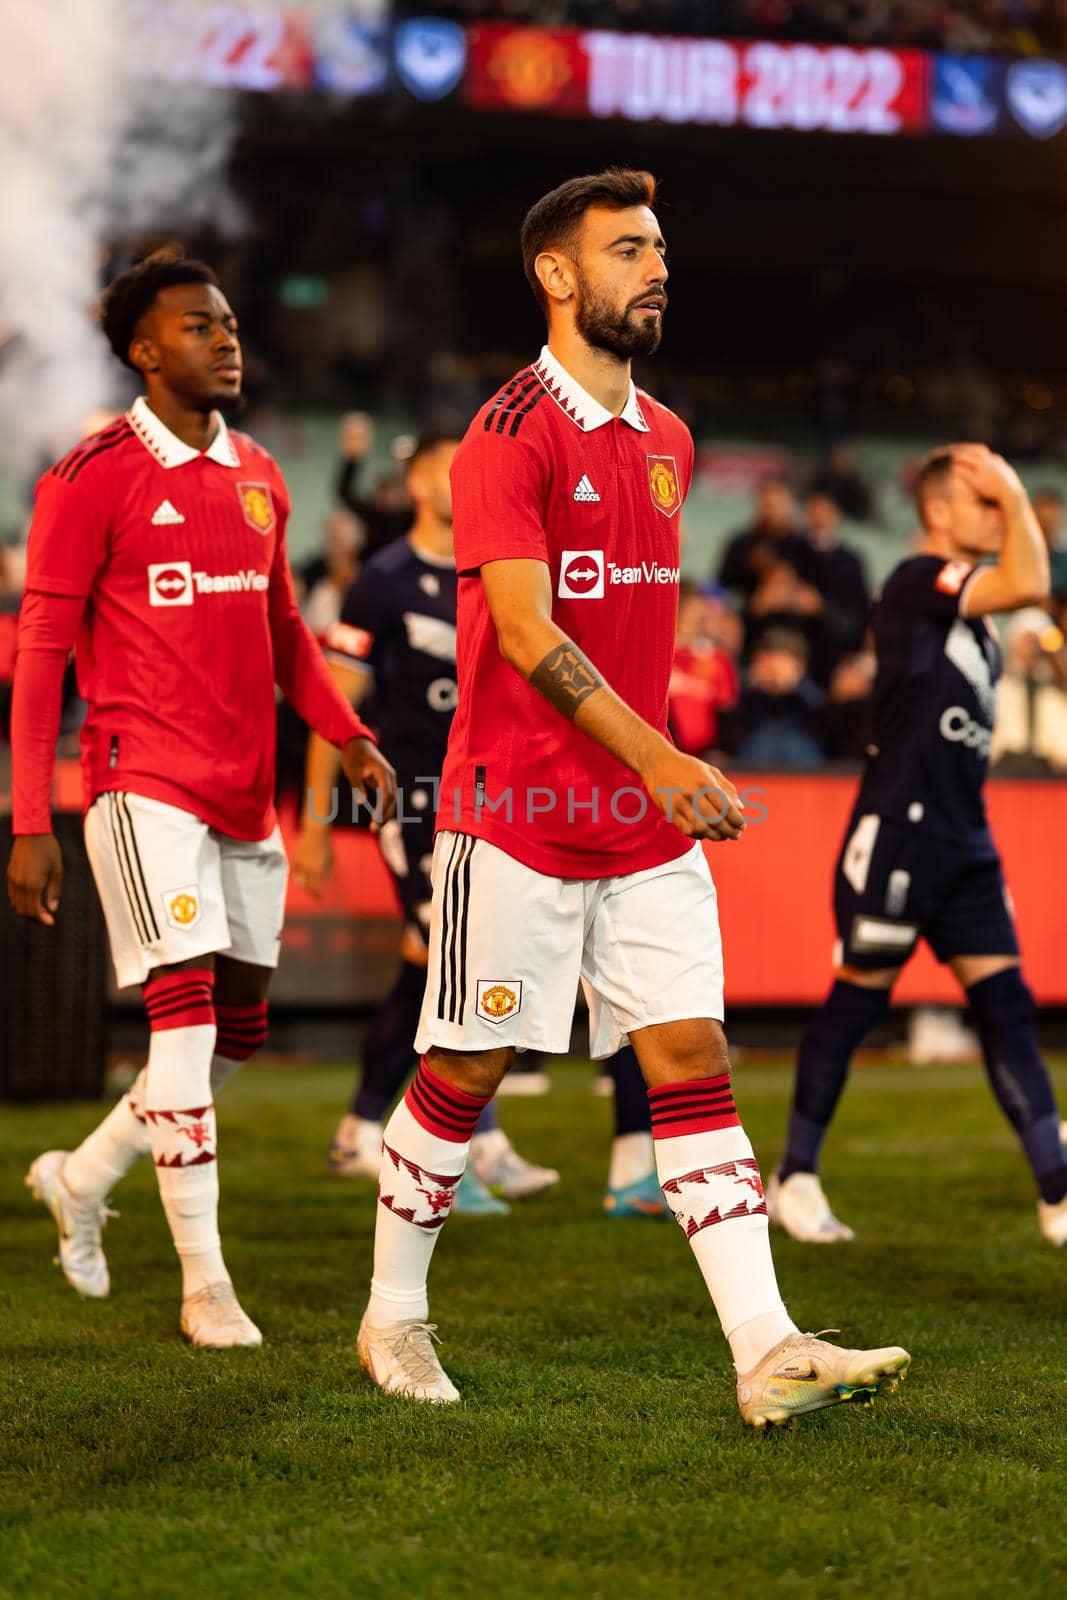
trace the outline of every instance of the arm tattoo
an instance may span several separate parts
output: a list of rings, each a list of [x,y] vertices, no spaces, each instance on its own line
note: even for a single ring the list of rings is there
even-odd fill
[[[603,685],[603,680],[586,656],[569,640],[550,651],[530,675],[529,683],[563,715],[573,721],[578,709],[585,700]]]

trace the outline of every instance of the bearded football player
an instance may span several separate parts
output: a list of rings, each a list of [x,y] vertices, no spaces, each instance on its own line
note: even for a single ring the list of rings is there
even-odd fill
[[[374,790],[387,816],[395,800],[394,772],[334,683],[297,609],[285,551],[289,496],[277,465],[252,439],[228,428],[221,414],[241,397],[242,363],[236,318],[209,266],[162,251],[113,281],[102,300],[102,326],[113,352],[143,380],[145,392],[121,419],[82,442],[40,479],[33,514],[13,692],[13,847],[7,873],[14,909],[48,926],[61,914],[62,858],[51,824],[50,799],[63,674],[72,648],[87,712],[82,739],[86,847],[103,906],[119,988],[142,985],[151,1034],[147,1066],[103,1123],[74,1152],[48,1151],[34,1162],[27,1181],[59,1225],[61,1263],[70,1284],[87,1297],[106,1296],[110,1279],[100,1237],[109,1191],[140,1155],[150,1152],[182,1274],[181,1329],[192,1344],[213,1348],[261,1343],[261,1334],[237,1300],[220,1248],[214,1090],[267,1036],[267,989],[278,955],[288,868],[274,812],[275,683],[312,727],[339,749],[352,786]]]
[[[716,769],[675,749],[665,731],[679,584],[679,515],[693,476],[693,440],[680,420],[633,384],[630,361],[658,349],[667,303],[666,253],[651,174],[615,169],[563,183],[529,210],[521,236],[524,271],[549,324],[547,346],[479,411],[452,464],[456,569],[458,704],[449,734],[434,850],[428,974],[416,1045],[423,1057],[415,1079],[384,1130],[373,1280],[357,1343],[364,1368],[382,1389],[436,1404],[460,1399],[437,1356],[427,1304],[427,1268],[466,1161],[472,1129],[519,1049],[567,1050],[576,984],[587,992],[593,1057],[608,1058],[628,1036],[647,1082],[659,1182],[704,1275],[732,1353],[743,1420],[757,1427],[896,1386],[910,1359],[903,1349],[844,1350],[795,1329],[776,1285],[759,1171],[733,1101],[723,1020],[723,975],[715,893],[702,842],[739,840],[745,825],[736,791]]]

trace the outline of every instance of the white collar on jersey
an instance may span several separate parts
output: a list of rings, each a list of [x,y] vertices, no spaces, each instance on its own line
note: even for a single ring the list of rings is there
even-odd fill
[[[145,397],[139,395],[126,414],[126,418],[134,432],[160,465],[168,469],[180,466],[204,456],[220,465],[231,468],[240,468],[240,460],[223,418],[216,413],[217,429],[211,444],[205,452],[198,451],[177,437],[150,408]]]
[[[545,345],[532,369],[562,410],[585,432],[590,432],[614,420],[614,415],[587,392],[559,362]],[[641,409],[636,388],[631,380],[627,403],[618,417],[639,432],[650,431]]]

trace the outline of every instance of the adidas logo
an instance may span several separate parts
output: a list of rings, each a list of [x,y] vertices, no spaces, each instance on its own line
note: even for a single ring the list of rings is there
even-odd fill
[[[574,491],[573,496],[574,502],[587,503],[599,503],[601,498],[591,483],[587,475],[583,474]]]
[[[164,499],[152,515],[150,521],[153,526],[168,526],[182,524],[187,520],[171,503],[168,499]]]

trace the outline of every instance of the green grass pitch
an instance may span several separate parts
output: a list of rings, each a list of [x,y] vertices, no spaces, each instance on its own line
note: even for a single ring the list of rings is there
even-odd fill
[[[109,1302],[80,1301],[52,1266],[53,1226],[20,1185],[27,1163],[45,1146],[74,1144],[100,1115],[98,1107],[3,1108],[0,1459],[0,1595],[268,1599],[278,1596],[623,1600],[701,1595],[933,1597],[1033,1593],[1064,1570],[1067,1403],[1067,1261],[1038,1237],[1029,1177],[977,1068],[862,1067],[855,1073],[823,1164],[831,1201],[860,1236],[852,1247],[819,1250],[774,1235],[780,1278],[794,1318],[805,1328],[840,1327],[846,1343],[903,1342],[914,1355],[908,1384],[869,1411],[845,1406],[802,1420],[796,1431],[760,1436],[740,1426],[727,1354],[690,1253],[673,1223],[609,1222],[600,1211],[611,1108],[590,1095],[587,1064],[557,1067],[551,1097],[502,1102],[504,1120],[522,1150],[563,1170],[561,1186],[498,1220],[452,1219],[439,1244],[430,1290],[447,1369],[463,1392],[463,1405],[438,1411],[383,1397],[360,1375],[353,1342],[370,1266],[372,1191],[325,1173],[324,1149],[349,1087],[346,1069],[268,1064],[247,1070],[220,1099],[224,1239],[235,1284],[268,1341],[260,1352],[194,1353],[177,1336],[178,1276],[147,1163],[123,1183],[106,1237],[114,1287]],[[790,1076],[774,1065],[741,1065],[736,1096],[766,1172],[779,1150]]]

